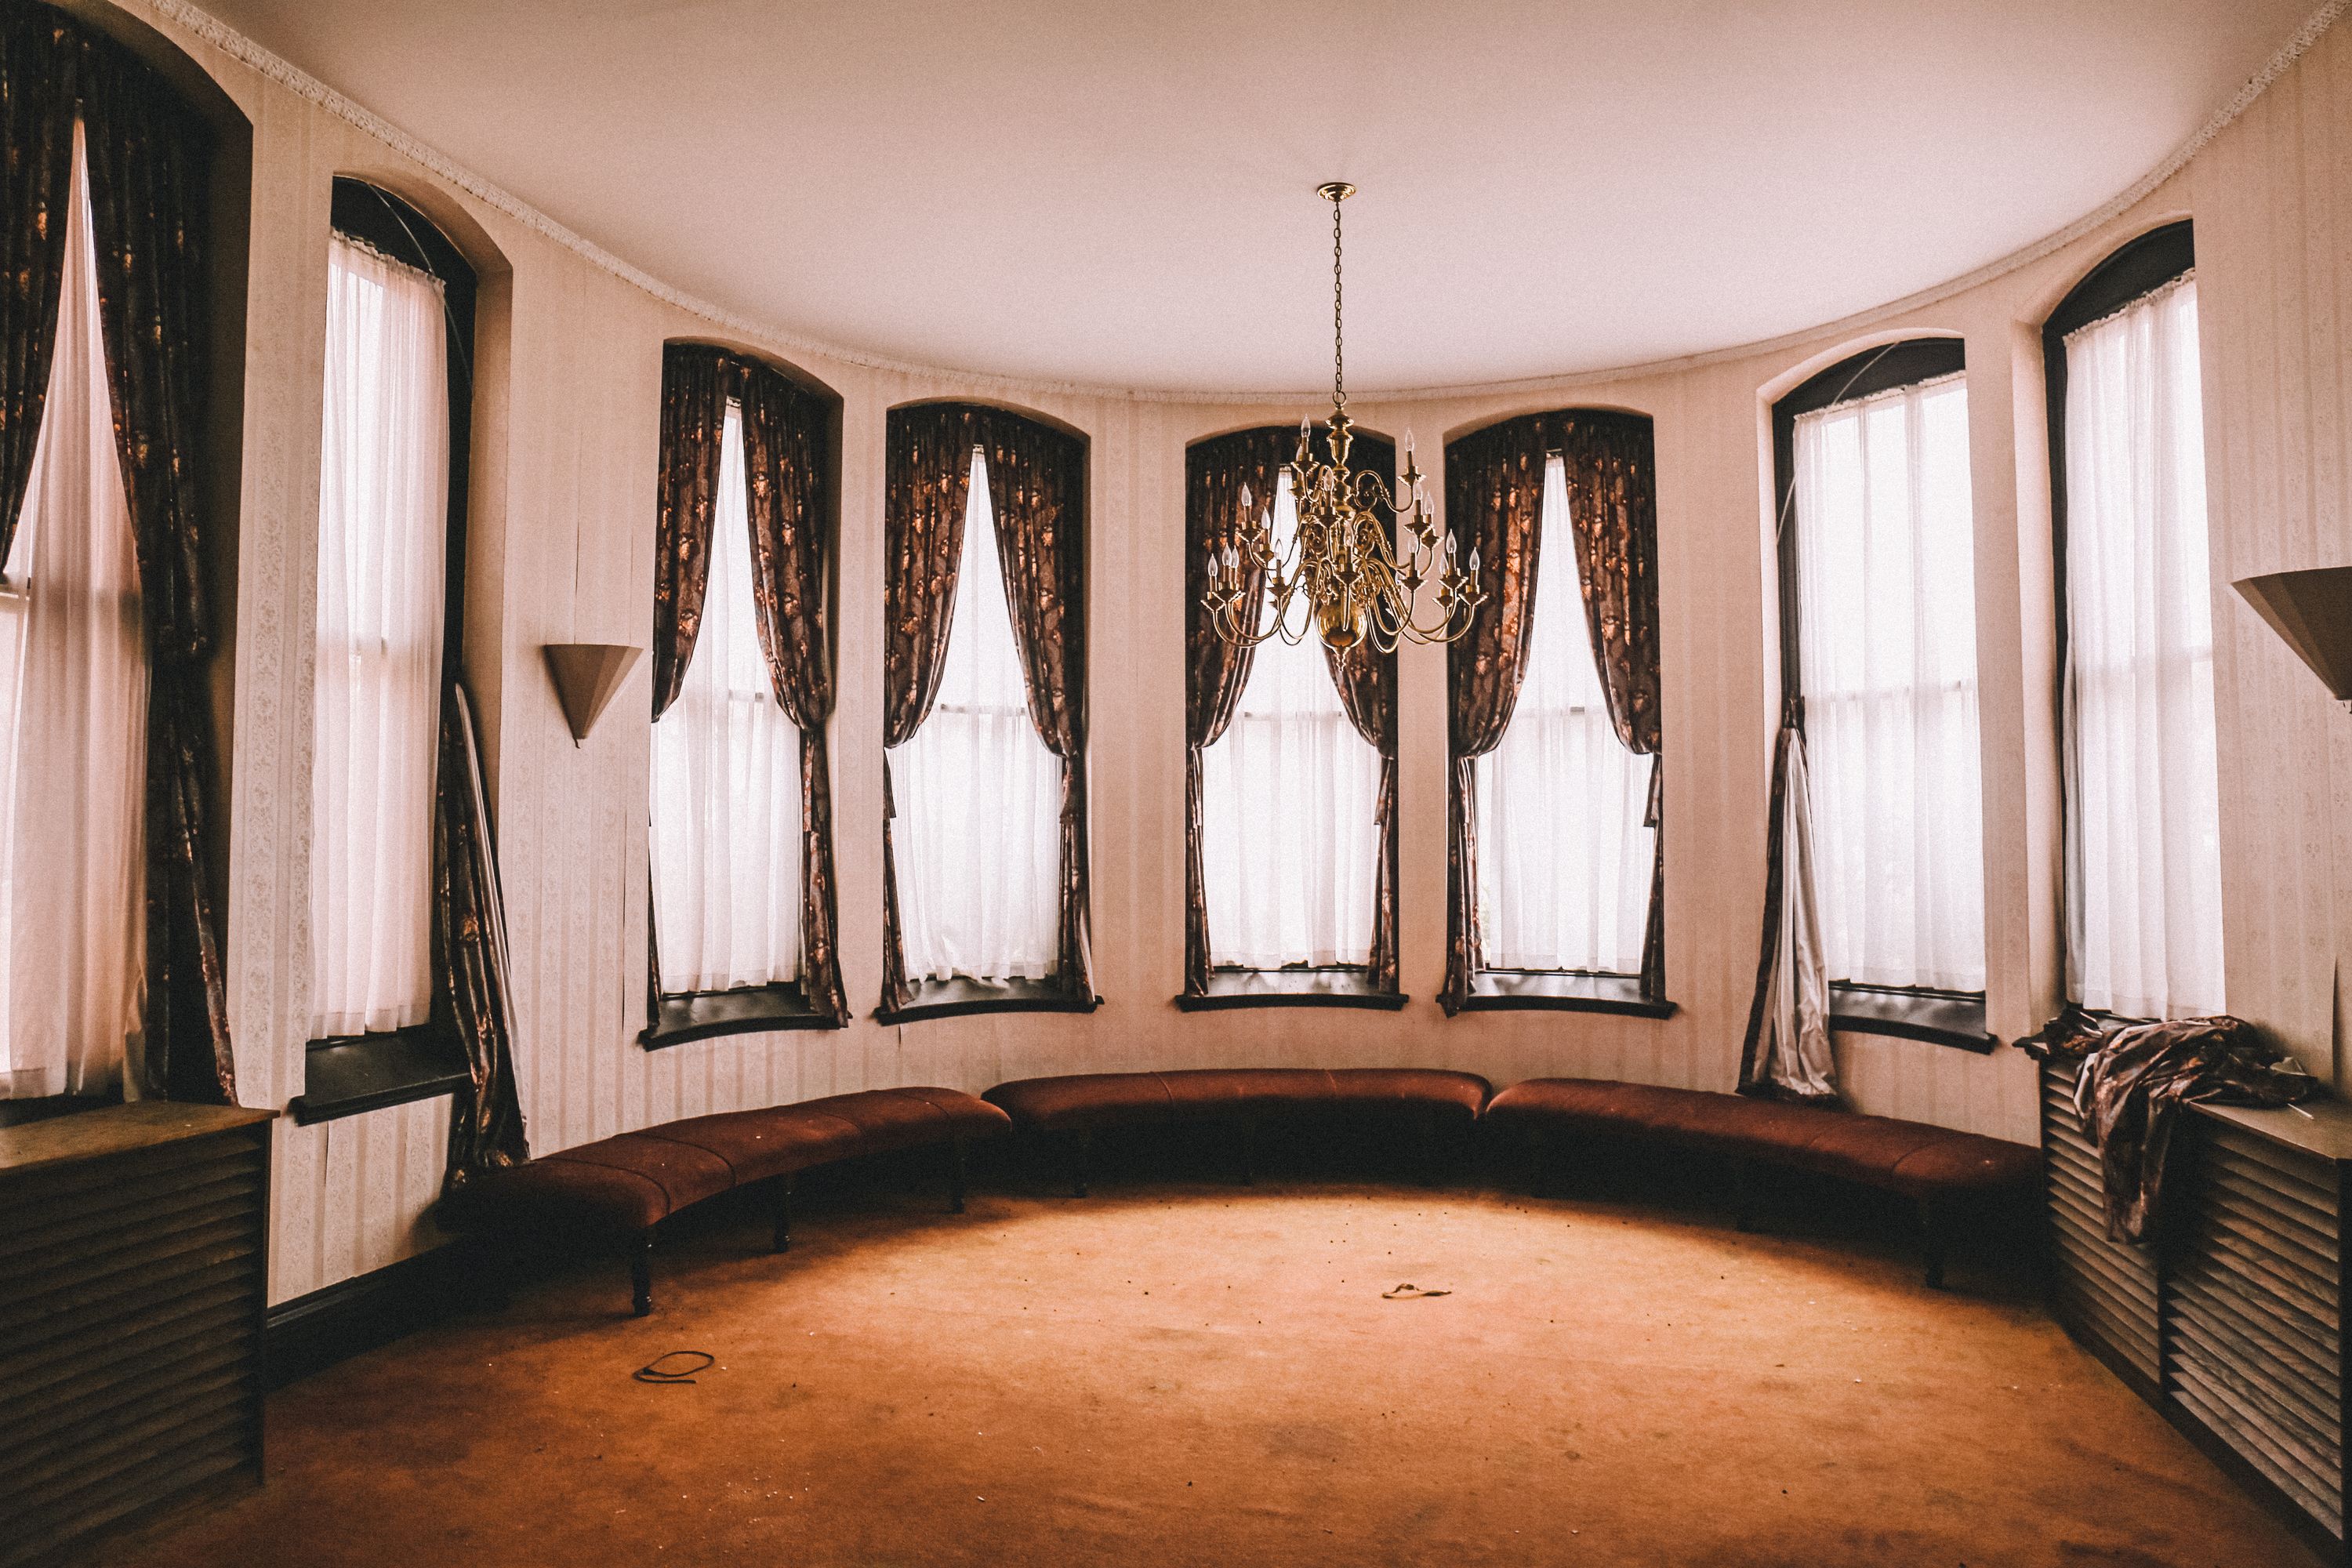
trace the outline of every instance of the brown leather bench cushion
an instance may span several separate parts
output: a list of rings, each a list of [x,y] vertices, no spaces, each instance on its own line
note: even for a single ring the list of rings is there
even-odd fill
[[[1242,1114],[1323,1107],[1421,1107],[1465,1122],[1476,1119],[1491,1089],[1486,1079],[1468,1073],[1419,1068],[1224,1068],[1075,1075],[1011,1081],[988,1089],[982,1098],[1007,1111],[1017,1125],[1037,1131],[1085,1131],[1224,1114]]]
[[[513,1227],[540,1224],[586,1225],[625,1232],[646,1230],[676,1211],[731,1188],[846,1159],[1002,1132],[1011,1126],[1005,1112],[972,1096],[947,1089],[920,1087],[864,1091],[786,1105],[697,1117],[593,1142],[483,1175],[451,1205],[451,1218],[460,1226]]]
[[[1486,1121],[1499,1131],[1643,1135],[1658,1142],[1718,1153],[1759,1159],[1917,1197],[2030,1187],[2040,1180],[2041,1155],[2033,1146],[1937,1127],[1832,1109],[1789,1104],[1737,1095],[1600,1080],[1546,1079],[1523,1081],[1496,1094],[1486,1109]]]

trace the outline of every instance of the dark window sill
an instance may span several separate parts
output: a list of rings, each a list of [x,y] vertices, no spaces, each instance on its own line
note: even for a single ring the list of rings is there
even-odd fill
[[[1475,973],[1461,1011],[1544,1010],[1611,1014],[1662,1020],[1673,1016],[1678,1006],[1669,1000],[1644,997],[1638,976],[1573,972],[1487,971]]]
[[[1374,990],[1361,968],[1258,970],[1220,969],[1213,971],[1206,994],[1182,994],[1174,999],[1179,1009],[1191,1012],[1260,1007],[1297,1006],[1347,1007],[1400,1012],[1410,998],[1399,993]]]
[[[95,1095],[62,1095],[15,1100],[0,1100],[0,1128],[24,1124],[123,1104],[122,1095],[119,1086],[110,1093]]]
[[[1985,1003],[1981,994],[1889,989],[1832,984],[1829,1026],[1832,1032],[1866,1033],[1903,1037],[1990,1055],[2000,1042],[1987,1032]]]
[[[297,1125],[309,1125],[454,1092],[471,1081],[461,1044],[446,1029],[429,1024],[410,1029],[311,1041],[307,1051],[305,1092],[289,1106]]]
[[[1054,980],[1023,980],[986,981],[958,975],[946,980],[926,980],[917,984],[910,1005],[901,1009],[878,1008],[874,1016],[881,1024],[887,1025],[996,1013],[1092,1013],[1103,1004],[1099,995],[1075,996]]]
[[[839,1022],[813,1009],[798,984],[780,984],[720,991],[667,994],[660,996],[653,1021],[638,1035],[639,1045],[652,1051],[696,1040],[738,1034],[842,1027]]]

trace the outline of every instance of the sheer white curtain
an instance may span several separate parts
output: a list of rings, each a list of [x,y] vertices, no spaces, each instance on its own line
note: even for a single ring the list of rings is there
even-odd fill
[[[1504,739],[1475,763],[1478,898],[1484,966],[1496,969],[1638,973],[1647,922],[1655,830],[1644,825],[1654,758],[1631,752],[1615,734],[1591,650],[1563,461],[1555,456],[1547,464],[1534,626],[1523,680]]]
[[[896,858],[906,970],[909,978],[1039,979],[1053,973],[1056,960],[1061,762],[1045,745],[1031,719],[1003,582],[983,453],[972,454],[961,567],[942,679],[933,709],[911,739],[889,754],[896,812]]]
[[[1864,984],[1980,991],[1985,984],[1982,819],[1966,383],[1955,374],[1800,416],[1795,422],[1795,482],[1801,665],[1822,943],[1830,977]]]
[[[651,823],[657,951],[665,992],[715,991],[796,980],[801,946],[802,809],[799,731],[779,705],[758,637],[740,405],[730,404],[726,412],[703,618],[679,695],[654,729]]]
[[[449,445],[445,327],[440,281],[339,237],[331,245],[320,503],[311,879],[312,1038],[400,1028],[426,1021],[430,1005],[431,838],[442,661]]]
[[[1259,646],[1226,733],[1202,753],[1203,875],[1213,961],[1248,969],[1364,964],[1370,952],[1381,837],[1376,819],[1381,758],[1349,720],[1319,641],[1311,632],[1296,647],[1277,637]],[[1273,514],[1276,548],[1286,552],[1297,529],[1296,507],[1286,473],[1278,481]]]
[[[144,993],[143,775],[147,683],[134,543],[116,453],[100,331],[84,153],[78,126],[67,223],[66,259],[52,371],[26,497],[0,585],[0,1099],[99,1092],[120,1080],[135,1095],[137,1073],[125,1074],[126,1055],[138,1052]]]
[[[2196,294],[2187,277],[2067,337],[2066,448],[2068,957],[2071,994],[2085,1005],[2133,1016],[2192,1016],[2224,1009],[2213,655]]]

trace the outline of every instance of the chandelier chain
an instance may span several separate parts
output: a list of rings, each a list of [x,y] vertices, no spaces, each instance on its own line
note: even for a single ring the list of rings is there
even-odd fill
[[[1336,408],[1344,411],[1347,402],[1344,386],[1343,292],[1341,228],[1341,201],[1333,198],[1334,258],[1334,397]]]

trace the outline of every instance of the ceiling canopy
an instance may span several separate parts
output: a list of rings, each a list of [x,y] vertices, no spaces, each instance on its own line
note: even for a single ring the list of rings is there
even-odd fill
[[[1328,379],[1328,213],[1317,183],[1348,179],[1349,385],[1358,390],[1487,382],[1630,364],[1759,341],[1877,306],[1990,263],[2100,207],[2181,146],[2297,29],[2315,0],[1186,0],[1182,3],[914,0],[202,0],[225,21],[583,236],[676,288],[793,335],[910,361],[1026,378],[1164,391],[1310,389]]]

